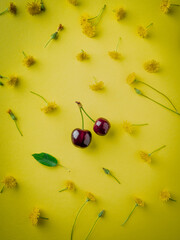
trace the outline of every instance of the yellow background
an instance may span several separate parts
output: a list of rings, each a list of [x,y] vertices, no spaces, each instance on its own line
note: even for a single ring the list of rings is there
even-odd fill
[[[90,238],[100,240],[129,240],[134,239],[145,240],[175,240],[179,239],[180,192],[179,188],[180,152],[179,144],[180,130],[180,117],[135,94],[133,89],[126,84],[125,79],[128,74],[135,71],[141,79],[167,94],[180,110],[179,94],[180,90],[179,77],[180,47],[180,8],[174,8],[171,14],[166,15],[161,12],[159,6],[160,0],[119,0],[80,0],[80,5],[76,7],[72,6],[65,0],[44,1],[47,11],[37,16],[30,16],[25,9],[26,1],[16,0],[18,11],[17,17],[7,14],[0,16],[0,74],[7,76],[17,74],[21,80],[19,86],[13,89],[6,86],[0,88],[0,144],[1,148],[0,173],[0,179],[7,175],[13,175],[18,180],[18,188],[11,190],[4,189],[4,193],[0,195],[0,240],[37,240],[41,239],[62,240],[70,239],[70,233],[73,222],[78,209],[85,200],[85,193],[90,190],[97,198],[97,203],[89,203],[79,217],[75,231],[74,239],[84,239],[99,211],[106,209],[106,216],[99,221]],[[86,149],[80,149],[73,146],[70,139],[71,131],[77,127],[81,127],[81,120],[78,108],[74,102],[77,100],[81,101],[88,113],[95,119],[102,116],[108,119],[112,124],[111,130],[107,136],[101,137],[93,133],[92,144]],[[107,7],[99,24],[97,37],[91,39],[82,34],[79,21],[81,15],[88,12],[90,16],[95,16],[106,2]],[[31,157],[31,153],[47,152],[56,157],[62,164],[71,169],[70,173],[60,167],[50,168],[41,165]],[[59,106],[59,110],[47,116],[40,110],[44,105],[44,101],[29,92],[34,91],[42,95],[49,101],[54,100]],[[40,207],[43,216],[50,217],[50,221],[44,221],[37,227],[32,226],[28,217],[34,206]],[[138,158],[138,150],[145,150],[150,152],[164,144],[168,146],[156,154],[150,166]],[[134,123],[149,123],[149,126],[139,128],[135,135],[131,136],[123,132],[121,124],[124,119]],[[150,74],[144,71],[142,64],[149,59],[155,59],[161,63],[160,73]],[[134,206],[133,195],[143,199],[147,203],[144,208],[137,208],[125,227],[120,226]],[[143,39],[137,36],[136,30],[139,23],[146,26],[151,22],[155,23],[149,30],[149,38]],[[168,188],[177,202],[162,203],[159,199],[159,192],[164,188]],[[43,46],[61,22],[65,27],[57,41],[52,41],[45,50]],[[88,89],[93,80],[93,76],[105,82],[105,90],[101,92],[94,92]],[[115,49],[116,44],[120,35],[122,39],[119,46],[119,51],[124,58],[120,61],[115,61],[108,56],[107,52]],[[127,11],[127,17],[119,23],[115,20],[112,10],[122,5]],[[23,56],[22,50],[36,58],[37,64],[28,69],[22,65]],[[71,180],[77,185],[77,191],[58,193],[66,180]],[[6,112],[10,107],[18,118],[18,124],[25,136],[21,137],[10,117]],[[82,48],[92,57],[86,62],[80,62],[76,61],[76,55]],[[139,86],[146,94],[168,105],[164,99],[143,86]],[[121,182],[120,186],[112,178],[104,174],[102,167],[110,169]],[[10,1],[4,0],[0,2],[0,9],[5,9]],[[85,127],[92,130],[92,123],[85,117]]]

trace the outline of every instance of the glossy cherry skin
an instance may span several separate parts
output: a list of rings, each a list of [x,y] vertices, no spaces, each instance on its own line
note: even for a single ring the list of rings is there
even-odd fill
[[[73,144],[78,147],[84,148],[88,147],[91,142],[92,135],[90,131],[77,128],[75,129],[74,129],[71,135],[71,139]]]
[[[111,126],[108,120],[103,118],[98,118],[95,123],[93,128],[95,133],[101,136],[103,136],[107,134]]]

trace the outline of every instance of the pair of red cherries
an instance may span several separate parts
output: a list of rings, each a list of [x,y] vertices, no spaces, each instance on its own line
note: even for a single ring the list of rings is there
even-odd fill
[[[71,138],[72,142],[75,146],[83,148],[88,147],[91,142],[92,136],[91,132],[89,130],[85,130],[84,128],[84,124],[83,111],[87,117],[94,123],[93,129],[95,133],[101,136],[103,136],[107,134],[111,126],[108,120],[105,119],[101,117],[102,118],[99,118],[95,121],[87,114],[83,107],[81,103],[76,101],[80,110],[80,112],[82,119],[82,129],[78,128],[77,128],[72,131]]]

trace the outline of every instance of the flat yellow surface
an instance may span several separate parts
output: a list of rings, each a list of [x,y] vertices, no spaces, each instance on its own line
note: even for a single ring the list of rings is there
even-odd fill
[[[180,8],[174,8],[171,14],[163,14],[159,9],[160,0],[95,0],[80,0],[80,5],[76,7],[72,6],[65,0],[44,1],[47,11],[37,16],[30,16],[25,9],[26,1],[16,0],[18,11],[17,17],[7,13],[0,17],[0,74],[6,76],[17,74],[20,79],[20,84],[16,88],[0,87],[0,151],[1,155],[0,166],[0,178],[11,174],[18,180],[18,187],[12,190],[6,189],[0,196],[0,240],[38,240],[42,239],[53,240],[59,239],[63,240],[70,239],[71,228],[78,209],[86,199],[86,192],[90,191],[96,196],[97,202],[88,204],[80,216],[76,225],[74,239],[80,240],[85,238],[99,211],[106,209],[106,214],[99,222],[89,238],[99,240],[130,240],[134,239],[143,240],[178,240],[180,235],[179,220],[180,207],[179,203],[180,195],[179,183],[180,161],[180,149],[179,145],[180,133],[180,117],[137,95],[131,87],[126,84],[126,76],[134,70],[140,78],[168,95],[180,110],[180,103],[179,65],[180,59]],[[92,132],[92,144],[86,149],[80,149],[73,146],[70,138],[72,130],[77,127],[81,127],[81,120],[78,108],[75,103],[76,99],[81,101],[88,113],[95,119],[99,117],[106,117],[111,123],[111,130],[107,136],[101,137]],[[97,36],[91,39],[82,34],[79,20],[82,14],[87,13],[91,16],[95,16],[106,2],[107,7],[97,28]],[[61,167],[49,168],[41,165],[31,157],[32,153],[46,152],[56,157],[61,164],[71,169],[70,173]],[[47,115],[40,110],[45,104],[41,99],[29,92],[34,91],[42,95],[49,101],[54,101],[59,105],[59,109],[54,113]],[[49,217],[49,221],[41,221],[37,227],[32,226],[28,216],[33,207],[39,207],[44,217]],[[134,123],[149,123],[149,125],[138,129],[137,133],[131,136],[122,130],[122,123],[124,119]],[[150,152],[163,145],[168,146],[155,154],[151,166],[145,163],[138,157],[138,150],[144,150]],[[152,74],[145,72],[142,66],[144,62],[153,58],[160,62],[161,67],[158,73]],[[125,226],[120,226],[134,206],[133,196],[141,197],[146,203],[144,208],[137,208]],[[146,40],[138,37],[136,32],[138,24],[146,26],[151,22],[155,23],[149,30],[150,35]],[[159,193],[163,188],[168,188],[177,202],[162,203],[159,198]],[[61,22],[65,27],[57,41],[52,41],[45,50],[43,46]],[[38,62],[28,70],[22,63],[23,57],[22,51],[35,57]],[[115,61],[108,56],[108,51],[114,50],[120,36],[122,39],[118,48],[123,57],[121,61]],[[88,87],[93,81],[93,76],[105,83],[105,90],[98,92],[94,92]],[[113,9],[123,6],[127,12],[126,18],[118,23],[114,17]],[[77,186],[77,192],[57,192],[64,187],[65,180],[72,180]],[[137,85],[147,95],[169,106],[166,100],[147,88]],[[6,112],[10,107],[18,118],[19,126],[24,136],[20,136],[10,116]],[[83,48],[90,56],[90,60],[86,62],[77,62],[76,56]],[[109,168],[122,183],[120,185],[102,171],[102,167]],[[6,9],[10,1],[1,0],[0,9]],[[85,127],[92,130],[92,123],[85,117]]]

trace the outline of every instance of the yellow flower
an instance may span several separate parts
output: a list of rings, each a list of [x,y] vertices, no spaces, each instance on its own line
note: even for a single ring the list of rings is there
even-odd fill
[[[121,8],[114,10],[115,14],[115,16],[117,20],[118,21],[122,20],[125,16],[126,15],[126,11],[121,7]]]
[[[8,85],[13,87],[17,85],[19,80],[18,77],[11,75],[13,76],[10,76],[7,82]]]
[[[16,6],[12,1],[9,6],[9,12],[12,14],[16,14],[17,12],[17,7]]]
[[[147,33],[147,28],[146,28],[142,26],[138,26],[137,32],[140,37],[145,38],[147,37],[148,31]]]
[[[96,201],[96,199],[92,193],[88,192],[87,195],[88,202],[89,201]]]
[[[144,68],[147,72],[151,73],[155,73],[159,71],[160,66],[159,62],[158,62],[155,60],[150,60],[144,63]]]
[[[168,13],[170,10],[171,5],[169,0],[162,0],[161,5],[160,3],[160,8],[163,13]]]
[[[17,182],[15,178],[11,176],[9,176],[5,177],[2,181],[2,183],[6,186],[4,187],[11,188],[15,188],[17,184]]]
[[[126,80],[127,84],[131,85],[132,84],[136,81],[136,75],[134,71],[133,73],[129,74]]]
[[[91,90],[96,91],[104,89],[104,82],[103,81],[99,81],[99,83],[95,78],[95,82],[89,86]]]
[[[137,205],[143,207],[144,207],[144,201],[142,199],[135,197],[134,199]]]
[[[78,62],[79,61],[87,60],[89,57],[89,56],[85,51],[81,50],[81,53],[77,54],[76,59],[77,57]]]
[[[120,59],[121,55],[121,54],[116,51],[109,51],[108,53],[111,58],[115,60],[116,60]]]
[[[146,162],[149,163],[151,163],[151,159],[152,161],[151,156],[151,155],[143,151],[140,151],[139,154],[141,159]]]
[[[78,1],[76,0],[68,0],[69,3],[75,6],[79,5],[78,4]]]
[[[32,223],[32,225],[36,226],[38,223],[40,215],[40,209],[38,208],[34,208],[29,217]]]
[[[33,15],[37,15],[37,14],[41,13],[41,3],[38,1],[34,1],[30,3],[28,1],[27,6],[27,10],[29,13],[29,14],[33,16]]]
[[[87,21],[88,22],[84,22],[84,24],[82,26],[82,30],[83,34],[84,34],[89,37],[91,38],[95,36],[96,34],[96,28],[91,22]]]
[[[71,191],[75,190],[75,185],[72,181],[68,181],[67,180],[66,185],[67,190],[73,190]]]
[[[122,128],[123,126],[124,131],[130,134],[132,134],[134,130],[134,129],[133,125],[129,122],[127,121],[123,121]]]
[[[32,66],[35,62],[35,58],[34,60],[33,56],[26,56],[23,61],[24,65],[28,67]]]
[[[48,102],[46,107],[45,105],[45,107],[41,109],[44,113],[48,113],[54,111],[56,108],[57,110],[57,104],[54,102]]]

